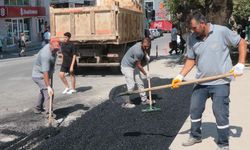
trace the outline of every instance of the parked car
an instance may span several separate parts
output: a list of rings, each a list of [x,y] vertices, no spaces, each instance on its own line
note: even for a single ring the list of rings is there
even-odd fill
[[[148,30],[150,29],[145,29],[145,37],[149,37],[152,41],[154,38],[154,37],[150,31]]]
[[[150,33],[152,34],[154,38],[156,38],[160,37],[160,34],[158,30],[156,29],[149,29]]]
[[[161,29],[157,29],[157,30],[160,34],[160,36],[163,36],[163,30]]]

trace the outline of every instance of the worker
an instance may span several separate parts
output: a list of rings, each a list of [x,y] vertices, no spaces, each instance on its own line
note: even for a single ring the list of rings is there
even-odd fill
[[[34,111],[35,113],[39,114],[43,112],[44,110],[43,104],[45,103],[45,113],[48,118],[49,110],[49,102],[50,96],[54,96],[54,92],[52,88],[51,81],[54,71],[55,64],[56,58],[56,54],[60,47],[59,42],[59,40],[55,38],[52,38],[49,44],[46,44],[39,52],[33,67],[32,76],[33,81],[37,84],[40,90],[39,97],[36,104]],[[52,114],[52,117],[55,118],[55,114]]]
[[[142,65],[142,61],[145,59],[143,58],[147,59],[148,62],[150,58],[149,55],[149,54],[151,47],[151,42],[150,38],[144,38],[142,41],[137,43],[128,50],[124,56],[121,62],[121,71],[125,78],[127,89],[129,91],[133,91],[135,87],[135,83],[140,91],[144,89],[144,84],[142,80],[140,72],[148,78],[149,77]],[[135,107],[135,103],[134,105],[129,98],[129,96],[125,96],[125,103],[122,104],[122,107],[125,108],[133,108]],[[148,100],[145,92],[141,93],[140,94],[142,104],[149,104],[149,100]]]
[[[190,25],[193,32],[190,36],[187,48],[187,59],[184,66],[179,74],[172,81],[172,88],[179,88],[178,83],[181,83],[183,79],[191,70],[195,65],[197,69],[196,78],[201,78],[213,76],[228,73],[231,71],[235,76],[239,76],[243,74],[244,67],[246,56],[246,41],[226,27],[220,25],[216,25],[208,22],[204,15],[203,15],[198,11],[194,11],[190,18]],[[190,146],[202,141],[201,129],[202,119],[202,113],[204,112],[206,101],[210,97],[213,103],[212,107],[217,126],[218,138],[217,144],[218,146],[218,150],[229,150],[229,106],[230,82],[232,78],[226,78],[222,79],[201,83],[194,86],[191,98],[190,112],[191,124],[190,135],[187,141],[182,144],[184,146]],[[229,46],[238,47],[239,55],[238,63],[233,68],[229,50]]]

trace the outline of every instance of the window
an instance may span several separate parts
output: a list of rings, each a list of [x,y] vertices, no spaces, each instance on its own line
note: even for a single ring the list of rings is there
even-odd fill
[[[29,1],[31,0],[4,0],[4,4],[7,5],[15,6],[16,5],[29,5]]]
[[[36,0],[36,6],[39,6],[37,7],[42,6],[42,4],[41,0]]]
[[[4,5],[9,5],[9,0],[4,0]]]
[[[17,1],[15,0],[10,0],[9,4],[12,5],[17,5]]]
[[[23,5],[29,5],[29,0],[23,0]]]

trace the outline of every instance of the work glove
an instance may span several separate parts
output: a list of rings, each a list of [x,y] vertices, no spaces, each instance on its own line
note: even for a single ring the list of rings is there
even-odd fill
[[[234,78],[235,77],[243,75],[243,70],[244,72],[245,65],[241,63],[237,63],[231,70],[231,71],[229,72],[234,74]]]
[[[149,74],[146,75],[147,80],[151,79],[153,77]]]
[[[172,88],[179,88],[179,85],[176,84],[181,83],[184,77],[180,74],[176,76],[172,81]]]
[[[48,86],[47,88],[49,96],[52,96],[54,93],[52,88],[50,87],[52,86]]]

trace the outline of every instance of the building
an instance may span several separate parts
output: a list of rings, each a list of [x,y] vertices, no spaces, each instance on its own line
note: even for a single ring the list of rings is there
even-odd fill
[[[163,0],[146,0],[144,1],[145,7],[145,8],[149,10],[150,11],[154,11],[154,12],[155,18],[154,16],[155,21],[164,20],[171,20],[170,14],[168,12],[165,6],[164,5]]]
[[[41,0],[1,0],[0,3],[0,37],[2,40],[4,44],[4,48],[5,50],[9,48],[17,45],[20,35],[20,33],[24,32],[25,33],[27,42],[36,42],[41,40],[41,34],[44,30],[47,23],[48,26],[49,6],[49,1]]]
[[[97,0],[51,0],[51,2],[54,6],[55,7],[63,8],[68,7],[75,7],[88,6],[95,5],[96,1]]]
[[[0,38],[3,43],[3,48],[6,52],[6,50],[16,49],[20,35],[20,33],[24,32],[26,37],[27,42],[30,44],[37,43],[42,41],[43,32],[45,31],[46,27],[49,27],[49,7],[51,2],[60,4],[62,6],[75,7],[85,5],[94,5],[96,0],[0,0]]]

